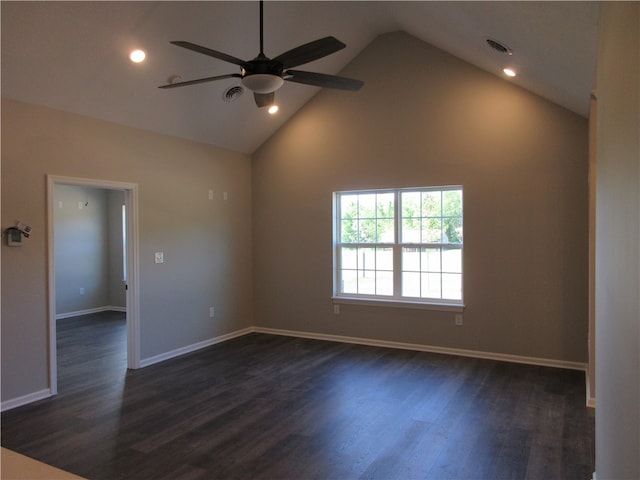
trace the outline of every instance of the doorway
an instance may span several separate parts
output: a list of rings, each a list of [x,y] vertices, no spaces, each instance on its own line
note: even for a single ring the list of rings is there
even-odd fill
[[[80,187],[88,192],[95,189],[106,192],[106,198],[115,191],[122,192],[123,197],[122,218],[122,271],[125,282],[124,287],[126,318],[127,368],[135,369],[140,367],[139,343],[138,271],[138,230],[137,209],[138,203],[137,184],[48,175],[47,179],[48,215],[48,283],[49,341],[49,382],[52,395],[58,393],[57,336],[57,310],[56,267],[56,241],[63,242],[65,237],[56,231],[55,213],[60,204],[55,198],[56,189],[67,187]],[[84,287],[80,287],[80,295],[84,295]]]

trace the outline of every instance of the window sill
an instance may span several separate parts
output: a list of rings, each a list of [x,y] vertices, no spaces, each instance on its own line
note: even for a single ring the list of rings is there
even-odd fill
[[[347,297],[339,296],[340,297],[333,296],[332,300],[334,304],[358,305],[365,306],[382,307],[403,308],[429,310],[453,312],[464,312],[465,304],[449,303],[438,303],[416,302],[393,299],[392,300],[368,298]]]

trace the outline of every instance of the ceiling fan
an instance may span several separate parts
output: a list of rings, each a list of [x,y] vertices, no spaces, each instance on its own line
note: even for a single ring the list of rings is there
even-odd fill
[[[263,51],[263,0],[260,0],[260,52],[254,60],[244,61],[233,56],[185,41],[173,41],[169,43],[240,66],[240,72],[168,84],[158,87],[163,89],[174,88],[230,78],[240,78],[243,85],[254,93],[254,99],[257,107],[265,107],[274,104],[275,93],[286,81],[322,87],[354,91],[359,90],[365,83],[361,81],[349,78],[313,72],[294,70],[289,69],[322,58],[345,48],[345,44],[331,36],[325,37],[297,47],[287,51],[272,59],[268,58]]]

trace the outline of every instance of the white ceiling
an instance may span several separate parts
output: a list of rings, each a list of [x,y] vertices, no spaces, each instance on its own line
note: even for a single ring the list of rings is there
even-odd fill
[[[52,2],[1,1],[2,96],[215,145],[245,153],[253,152],[320,89],[288,82],[275,94],[281,109],[275,117],[256,107],[249,91],[232,103],[221,99],[227,88],[239,83],[237,78],[167,90],[157,89],[173,75],[181,75],[184,80],[238,72],[236,66],[168,44],[172,40],[187,40],[249,61],[259,53],[259,9],[257,1],[210,2]],[[264,8],[264,51],[271,58],[294,47],[331,34],[348,45],[344,50],[296,69],[336,74],[380,34],[401,30],[497,75],[508,62],[518,70],[519,76],[510,81],[586,117],[595,73],[598,2],[559,2],[496,2],[296,1],[286,2],[266,1]],[[485,37],[496,38],[514,50],[510,58],[487,47]],[[147,50],[147,61],[137,66],[128,60],[128,52],[136,46]],[[410,75],[411,71],[402,71],[397,76]]]

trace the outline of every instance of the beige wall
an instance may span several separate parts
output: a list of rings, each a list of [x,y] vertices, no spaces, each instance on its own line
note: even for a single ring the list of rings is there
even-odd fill
[[[401,32],[378,37],[343,73],[365,81],[365,87],[358,93],[323,90],[255,153],[253,162],[254,262],[255,321],[258,326],[395,341],[576,362],[587,362],[588,316],[588,127],[587,120]],[[465,268],[465,298],[464,327],[455,327],[452,313],[404,309],[342,305],[342,315],[332,315],[332,192],[338,190],[461,184],[464,188]]]
[[[597,158],[596,207],[596,399],[596,470],[598,479],[640,479],[640,217],[640,2],[603,2],[600,9],[597,86],[598,93],[596,154]]]
[[[13,399],[48,388],[47,287],[46,174],[136,183],[139,187],[140,291],[141,360],[253,325],[251,292],[251,166],[249,157],[214,147],[112,124],[62,112],[2,99],[2,227],[8,227],[19,218],[33,225],[33,234],[21,248],[2,247],[2,401]],[[164,251],[165,263],[157,266],[153,261],[155,251]],[[216,319],[209,318],[209,306],[216,306]],[[214,190],[215,200],[208,200],[208,189]],[[228,201],[223,201],[223,191],[228,192]]]

